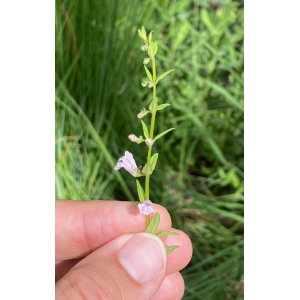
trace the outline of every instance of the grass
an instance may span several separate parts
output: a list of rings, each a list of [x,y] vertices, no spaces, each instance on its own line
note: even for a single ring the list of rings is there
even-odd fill
[[[151,200],[168,208],[172,218],[173,226],[186,232],[193,242],[194,254],[191,262],[182,273],[187,287],[184,299],[243,299],[243,85],[243,3],[236,1],[222,1],[222,5],[205,1],[158,1],[123,1],[56,1],[56,170],[55,179],[56,199],[88,200],[99,199],[137,200],[135,180],[125,172],[113,172],[113,168],[125,149],[134,153],[138,164],[143,164],[146,156],[145,148],[132,143],[128,139],[129,133],[142,134],[142,129],[135,115],[150,102],[150,93],[139,84],[145,76],[142,63],[144,57],[137,31],[143,24],[147,31],[153,30],[159,45],[157,70],[159,74],[173,68],[177,69],[162,81],[157,90],[159,101],[172,104],[156,117],[156,134],[174,126],[176,129],[156,143],[152,153],[159,152],[158,166],[151,179]]]

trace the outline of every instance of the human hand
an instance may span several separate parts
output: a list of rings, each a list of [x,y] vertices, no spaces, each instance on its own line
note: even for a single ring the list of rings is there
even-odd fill
[[[141,299],[146,300],[174,300],[181,299],[184,293],[184,281],[179,271],[185,267],[191,259],[192,251],[192,244],[187,235],[181,231],[171,228],[171,217],[165,208],[156,204],[152,204],[155,211],[160,213],[161,219],[158,231],[173,231],[180,234],[159,238],[151,234],[145,233],[146,225],[144,215],[140,214],[138,210],[134,209],[132,202],[114,201],[82,201],[56,200],[56,207],[55,260],[60,261],[56,265],[56,300],[81,300],[85,299],[94,300],[102,299],[127,300]],[[177,245],[181,246],[166,257],[165,246]]]

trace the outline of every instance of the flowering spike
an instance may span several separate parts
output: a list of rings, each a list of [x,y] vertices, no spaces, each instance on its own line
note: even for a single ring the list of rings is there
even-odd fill
[[[151,102],[148,111],[144,108],[137,114],[137,118],[141,119],[150,112],[152,115],[150,128],[141,120],[144,136],[137,136],[131,133],[128,137],[131,141],[139,144],[144,142],[148,147],[148,154],[146,164],[142,167],[138,168],[132,154],[125,150],[125,156],[121,157],[115,167],[115,171],[123,168],[135,177],[146,176],[145,185],[145,191],[137,180],[137,186],[140,203],[136,204],[135,207],[139,209],[140,213],[147,215],[147,229],[144,231],[158,236],[157,229],[160,222],[160,217],[159,213],[155,213],[151,222],[150,214],[154,212],[151,200],[144,200],[150,198],[149,184],[151,175],[155,169],[158,158],[158,152],[151,156],[153,143],[174,128],[169,129],[159,134],[155,137],[153,136],[154,130],[156,112],[163,109],[170,104],[167,103],[158,105],[158,99],[156,96],[156,84],[174,70],[170,70],[157,77],[156,74],[156,65],[155,56],[157,53],[158,46],[157,42],[153,41],[152,36],[153,31],[150,31],[147,38],[147,33],[144,27],[138,30],[139,37],[143,40],[144,43],[141,48],[143,51],[147,51],[148,57],[144,58],[143,63],[148,79],[140,83],[144,87],[153,88],[152,102]],[[178,246],[171,246],[166,249],[168,255],[170,252]],[[169,232],[161,232],[160,236],[166,236],[175,233]],[[152,68],[151,73],[146,65],[152,60]]]

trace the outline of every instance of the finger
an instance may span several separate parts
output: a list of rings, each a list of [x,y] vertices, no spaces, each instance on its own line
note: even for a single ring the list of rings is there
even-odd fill
[[[177,272],[170,275],[166,276],[161,286],[151,299],[152,300],[181,300],[184,294],[185,286],[184,281],[182,275],[178,272]]]
[[[179,245],[178,246],[180,247],[172,251],[167,257],[167,267],[166,274],[168,275],[179,271],[186,267],[186,266],[189,262],[191,259],[193,250],[191,241],[189,237],[183,232],[180,230],[172,228],[171,231],[178,233],[180,235],[172,235],[168,236],[166,240],[164,242],[165,246]]]
[[[95,299],[132,299],[143,300],[150,299],[157,291],[161,285],[165,276],[166,266],[166,253],[164,243],[157,237],[148,233],[138,233],[136,234],[125,234],[111,241],[83,259],[75,266],[61,279],[56,283],[56,299],[72,300]]]
[[[127,233],[143,232],[146,228],[146,217],[134,208],[134,202],[116,201],[98,201],[100,200],[86,201],[56,200],[56,227],[55,246],[56,260],[63,260],[83,257],[120,235]],[[169,214],[165,208],[157,204],[153,204],[154,212],[160,212],[161,220],[159,227],[159,231],[170,230],[171,224],[171,219]]]
[[[192,244],[188,236],[183,232],[179,230],[173,228],[170,230],[179,234],[180,235],[172,235],[164,238],[168,238],[164,242],[165,246],[179,245],[179,248],[175,249],[172,253],[167,256],[167,265],[166,274],[168,275],[179,271],[183,269],[189,262],[192,256]],[[73,259],[71,260],[62,261],[56,264],[55,274],[56,282],[62,277],[82,259]]]

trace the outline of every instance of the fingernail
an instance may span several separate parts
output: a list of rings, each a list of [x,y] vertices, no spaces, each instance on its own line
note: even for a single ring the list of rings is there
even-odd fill
[[[147,233],[141,233],[133,235],[119,251],[118,255],[120,263],[133,279],[140,283],[144,283],[148,282],[152,280],[156,277],[165,269],[166,265],[166,251],[164,246],[161,240],[157,237],[151,234]]]

